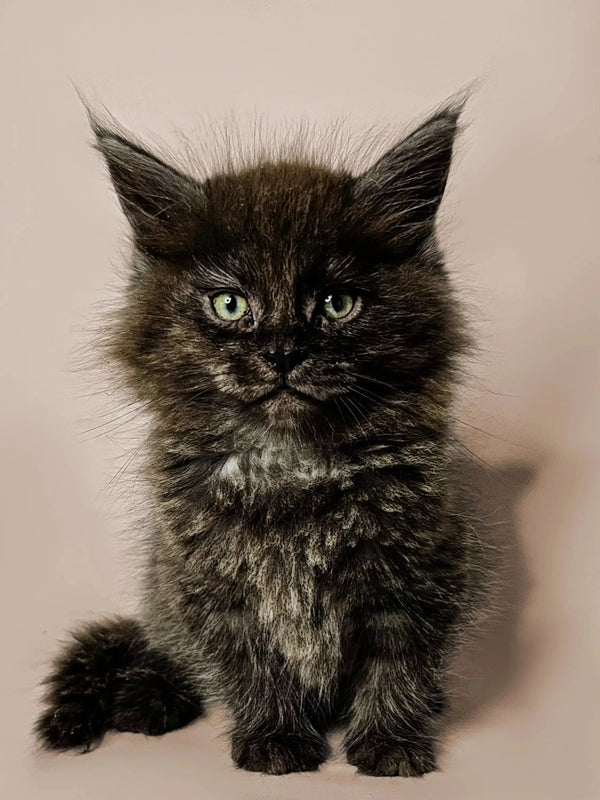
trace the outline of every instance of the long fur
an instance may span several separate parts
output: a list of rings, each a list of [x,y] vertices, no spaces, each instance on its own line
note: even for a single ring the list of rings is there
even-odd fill
[[[239,767],[271,773],[316,769],[327,756],[326,728],[334,721],[345,720],[347,759],[365,774],[418,776],[435,768],[437,743],[445,706],[445,676],[454,645],[477,604],[478,547],[467,523],[454,469],[450,413],[457,368],[469,339],[435,239],[435,218],[448,175],[461,106],[457,103],[444,107],[359,175],[301,156],[226,167],[201,181],[166,163],[113,125],[92,118],[97,142],[134,235],[133,268],[123,303],[114,320],[109,348],[136,399],[144,403],[151,418],[147,475],[152,507],[152,531],[145,592],[138,620],[97,623],[79,633],[57,661],[37,733],[45,747],[89,749],[109,729],[163,733],[198,716],[206,702],[224,703],[231,715],[232,758]],[[253,314],[232,325],[216,318],[210,299],[221,289],[246,296]],[[332,322],[322,311],[326,293],[349,292],[355,304],[347,319]],[[298,364],[285,375],[288,392],[278,393],[282,378],[272,367],[274,352],[291,353]]]

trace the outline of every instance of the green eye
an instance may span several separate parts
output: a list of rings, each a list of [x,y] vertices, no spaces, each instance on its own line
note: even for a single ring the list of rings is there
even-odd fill
[[[223,292],[216,295],[212,299],[212,305],[218,317],[226,321],[236,321],[242,318],[248,312],[248,302],[243,296],[234,294],[229,292]]]
[[[338,320],[347,316],[352,310],[355,304],[355,300],[351,295],[342,293],[332,293],[324,298],[324,310],[326,315],[331,319]]]

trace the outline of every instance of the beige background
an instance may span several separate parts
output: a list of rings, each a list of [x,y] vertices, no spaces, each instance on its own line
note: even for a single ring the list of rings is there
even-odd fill
[[[397,797],[449,800],[589,800],[600,796],[598,715],[600,646],[598,610],[600,427],[598,289],[599,132],[598,3],[584,0],[428,0],[424,2],[328,0],[172,0],[168,3],[116,0],[5,0],[0,5],[1,136],[1,370],[2,648],[1,784],[6,798],[206,798]],[[355,130],[377,122],[404,125],[474,78],[483,80],[468,106],[469,128],[463,136],[444,210],[443,237],[464,296],[471,304],[482,348],[460,412],[461,427],[470,449],[497,470],[475,469],[474,480],[485,480],[490,504],[487,531],[509,544],[511,564],[505,610],[462,666],[463,687],[444,749],[441,772],[420,780],[359,778],[340,758],[313,775],[272,778],[233,771],[218,715],[160,740],[117,735],[88,757],[37,755],[28,732],[35,712],[37,684],[62,632],[78,620],[134,606],[135,542],[126,532],[134,485],[129,437],[118,435],[135,422],[106,396],[101,382],[75,370],[94,310],[106,304],[124,249],[124,225],[89,140],[86,120],[70,82],[104,103],[129,127],[177,146],[176,126],[192,136],[200,121],[261,111],[276,119],[304,114],[317,121],[344,115]]]

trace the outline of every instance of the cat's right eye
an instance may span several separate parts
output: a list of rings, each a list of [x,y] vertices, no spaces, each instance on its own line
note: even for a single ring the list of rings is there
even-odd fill
[[[232,322],[238,321],[250,311],[248,303],[245,297],[231,292],[221,292],[211,298],[212,307],[219,318],[225,321]]]

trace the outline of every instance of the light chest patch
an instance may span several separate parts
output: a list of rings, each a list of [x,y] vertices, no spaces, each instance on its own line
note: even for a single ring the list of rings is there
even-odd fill
[[[261,488],[267,490],[272,486],[287,483],[309,485],[331,480],[338,481],[351,473],[350,465],[338,456],[334,458],[326,452],[285,443],[268,443],[263,447],[250,449],[230,454],[220,466],[215,469],[213,479],[214,483],[229,485],[240,490],[260,491]]]
[[[246,577],[258,602],[258,618],[274,649],[279,651],[304,686],[324,690],[336,677],[340,654],[341,610],[335,607],[320,585],[325,565],[330,561],[332,544],[330,526],[327,521],[313,518],[304,506],[299,505],[297,518],[289,529],[273,531],[273,538],[248,537],[240,519],[239,535],[234,537],[235,547],[240,549],[237,563],[245,563]],[[329,454],[308,448],[283,446],[279,443],[270,443],[262,447],[232,454],[216,469],[213,478],[217,493],[235,493],[260,504],[262,495],[266,504],[273,503],[272,492],[281,492],[287,486],[310,490],[331,481],[339,485],[352,475],[351,465],[340,458],[333,459]]]

